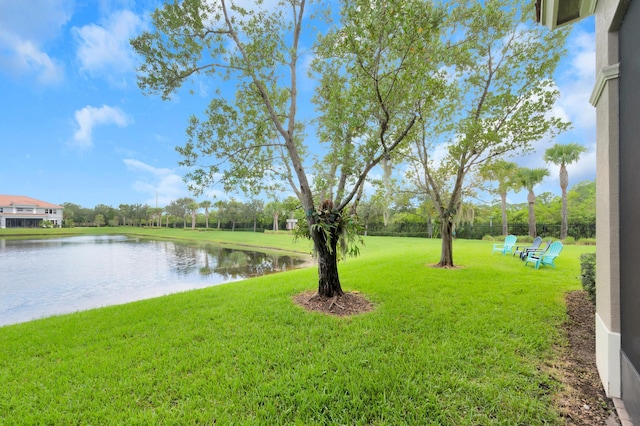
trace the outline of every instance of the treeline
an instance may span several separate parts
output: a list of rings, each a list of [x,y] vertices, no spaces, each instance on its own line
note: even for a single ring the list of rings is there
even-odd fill
[[[304,221],[304,214],[297,199],[290,197],[282,201],[272,201],[252,200],[244,202],[233,199],[226,201],[199,201],[186,197],[172,201],[163,208],[151,207],[145,204],[122,204],[116,207],[100,204],[91,209],[71,203],[64,203],[64,226],[141,226],[258,231],[287,229],[287,220]],[[394,235],[439,237],[439,222],[432,205],[427,201],[421,202],[415,195],[399,192],[393,198],[373,196],[360,202],[358,212],[363,231],[370,235]],[[595,182],[585,181],[575,185],[568,192],[569,236],[576,238],[595,238]],[[466,204],[456,226],[456,236],[460,238],[481,238],[486,235],[501,236],[501,206],[497,203],[493,205],[479,204]],[[546,191],[536,197],[535,212],[540,235],[555,237],[559,232],[562,204],[561,197]],[[528,215],[528,203],[507,205],[507,215],[510,233],[525,235]]]
[[[68,202],[62,204],[64,208],[64,226],[68,227],[77,226],[135,226],[185,228],[208,228],[236,230],[249,228],[253,230],[276,229],[285,229],[287,218],[294,218],[300,203],[292,197],[282,202],[269,202],[265,204],[262,200],[252,200],[248,202],[243,202],[233,199],[226,201],[214,201],[205,200],[199,202],[187,196],[170,202],[166,207],[152,207],[146,204],[121,204],[117,207],[101,204],[97,205],[92,209]]]

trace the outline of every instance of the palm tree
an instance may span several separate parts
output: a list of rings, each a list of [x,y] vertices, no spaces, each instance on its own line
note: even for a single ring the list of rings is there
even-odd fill
[[[509,189],[517,189],[518,183],[515,179],[515,177],[518,171],[518,167],[516,163],[510,162],[503,160],[497,160],[491,163],[487,163],[481,172],[482,177],[485,179],[498,182],[498,192],[501,198],[502,228],[502,235],[504,236],[508,235],[508,227],[506,207],[507,193]]]
[[[545,168],[519,168],[516,175],[516,182],[528,190],[528,194],[527,198],[528,204],[529,228],[529,234],[532,238],[536,236],[535,212],[534,208],[535,202],[535,195],[533,191],[533,187],[541,182],[545,177],[549,175],[549,171]]]
[[[166,213],[165,218],[165,227],[168,228],[169,226],[169,219],[172,213],[171,212],[172,209],[168,206],[165,206],[163,210]]]
[[[199,207],[205,209],[205,215],[206,229],[208,229],[209,215],[209,211],[208,209],[212,206],[212,202],[208,200],[206,200],[201,202],[200,201]]]
[[[192,229],[195,229],[196,223],[197,212],[200,206],[199,205],[196,201],[193,200],[188,203],[187,207],[191,214],[191,221]]]
[[[581,154],[587,151],[585,147],[576,143],[571,143],[567,144],[556,144],[545,151],[544,160],[548,163],[552,163],[560,166],[559,179],[562,192],[562,221],[560,238],[564,240],[567,236],[568,230],[567,198],[568,176],[566,165],[577,162]]]

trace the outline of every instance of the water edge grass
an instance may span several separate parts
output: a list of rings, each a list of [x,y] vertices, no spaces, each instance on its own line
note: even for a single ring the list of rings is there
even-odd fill
[[[375,311],[346,319],[306,312],[291,302],[293,296],[316,285],[315,267],[138,302],[34,321],[0,328],[0,421],[12,424],[201,424],[419,424],[563,424],[550,400],[559,385],[542,368],[554,360],[553,343],[562,338],[558,328],[565,318],[563,293],[580,288],[579,254],[594,248],[568,245],[554,268],[527,269],[517,257],[491,255],[491,242],[456,240],[453,259],[462,267],[451,271],[428,267],[439,259],[439,241],[409,238],[367,237],[361,258],[349,259],[339,266],[344,290],[361,292],[377,305]],[[244,244],[232,233],[200,233],[180,230],[183,236],[198,240],[204,234],[207,240],[222,237]],[[298,245],[286,235],[273,246]],[[268,246],[271,236],[257,238],[255,246]]]

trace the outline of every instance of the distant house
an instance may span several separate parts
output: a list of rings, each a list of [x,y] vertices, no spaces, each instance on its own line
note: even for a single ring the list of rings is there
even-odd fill
[[[59,205],[53,204],[24,196],[16,195],[0,195],[0,228],[29,228],[42,226],[43,221],[48,221],[55,227],[61,227],[63,222],[63,207]]]

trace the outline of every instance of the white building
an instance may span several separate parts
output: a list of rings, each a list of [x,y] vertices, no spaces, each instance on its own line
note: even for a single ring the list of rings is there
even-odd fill
[[[0,195],[0,228],[19,228],[40,227],[44,221],[48,221],[55,227],[61,227],[63,223],[63,206],[57,205],[20,195]]]

